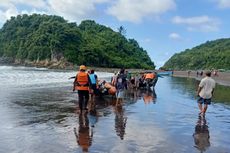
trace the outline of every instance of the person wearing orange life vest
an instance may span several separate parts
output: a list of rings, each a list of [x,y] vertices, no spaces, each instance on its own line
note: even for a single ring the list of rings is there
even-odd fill
[[[79,104],[80,112],[81,114],[83,110],[88,110],[87,107],[88,102],[89,98],[89,89],[91,84],[89,76],[86,72],[86,67],[85,65],[81,65],[79,71],[76,76],[74,82],[73,91],[77,90],[78,92],[79,100]]]
[[[148,73],[145,75],[145,79],[154,79],[155,78],[155,74],[153,73]]]
[[[147,84],[146,84],[148,88],[152,86],[155,86],[157,79],[157,74],[154,72],[155,73],[151,72],[146,74],[145,75],[145,80]]]

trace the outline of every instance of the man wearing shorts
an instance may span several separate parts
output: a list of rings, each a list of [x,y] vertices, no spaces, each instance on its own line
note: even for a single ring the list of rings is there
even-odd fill
[[[211,103],[211,98],[212,98],[215,86],[215,82],[211,77],[211,73],[212,72],[208,71],[204,74],[206,74],[206,77],[201,80],[199,85],[197,93],[198,97],[198,106],[200,110],[200,114],[202,115],[205,115],[206,111],[208,107]]]

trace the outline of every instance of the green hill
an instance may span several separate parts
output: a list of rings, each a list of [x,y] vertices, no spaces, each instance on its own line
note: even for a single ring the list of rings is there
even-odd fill
[[[44,15],[35,14],[29,15],[24,14],[16,17],[11,17],[11,19],[6,22],[0,30],[0,57],[4,58],[8,57],[19,63],[23,63],[29,61],[33,62],[46,61],[50,62],[55,61],[66,61],[77,65],[84,64],[88,66],[120,68],[120,67],[131,68],[137,68],[154,69],[155,65],[151,60],[146,51],[140,47],[137,41],[133,39],[128,39],[120,32],[116,32],[106,26],[100,25],[90,20],[83,21],[78,25],[75,23],[70,23],[63,18],[58,16]]]
[[[183,52],[174,54],[165,64],[162,68],[169,69],[182,70],[186,70],[211,69],[225,69],[229,70],[230,68],[230,38],[226,38],[228,39],[220,39],[213,41],[208,41],[205,43],[191,49],[187,49]]]

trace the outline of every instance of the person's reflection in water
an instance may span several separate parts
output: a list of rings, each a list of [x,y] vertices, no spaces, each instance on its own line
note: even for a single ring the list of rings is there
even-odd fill
[[[153,90],[150,89],[145,92],[143,96],[144,103],[147,104],[151,103],[151,102],[155,103],[156,101],[156,95],[154,87]]]
[[[89,120],[91,127],[94,127],[98,120],[98,113],[96,109],[95,104],[93,105],[91,105],[89,113]]]
[[[206,150],[210,145],[210,141],[209,140],[210,138],[208,126],[206,123],[206,120],[204,116],[199,116],[199,118],[195,127],[195,133],[193,135],[194,139],[195,147],[202,152],[205,152]]]
[[[124,139],[125,131],[126,126],[127,118],[124,114],[124,110],[122,106],[123,105],[119,105],[114,107],[115,111],[115,129],[117,134],[120,138],[122,140]]]
[[[79,126],[78,133],[75,127],[74,130],[74,131],[78,145],[81,147],[83,152],[86,153],[88,152],[88,150],[92,143],[93,134],[93,130],[89,127],[89,120],[86,113],[84,114],[80,114],[79,117]]]

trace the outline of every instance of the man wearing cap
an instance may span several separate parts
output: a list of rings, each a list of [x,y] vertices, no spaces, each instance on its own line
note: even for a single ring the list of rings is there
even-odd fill
[[[89,89],[91,84],[89,76],[86,72],[86,67],[85,65],[81,65],[79,69],[79,71],[76,76],[74,82],[73,91],[78,90],[79,102],[80,113],[82,113],[83,110],[87,111],[88,110],[87,107],[88,102],[89,98]]]
[[[212,72],[208,71],[204,74],[206,74],[206,77],[201,80],[197,91],[198,101],[198,107],[199,105],[200,113],[201,115],[205,115],[206,111],[208,107],[211,103],[211,98],[212,98],[215,86],[215,82],[211,77],[211,73]],[[203,105],[204,103],[204,107]]]

